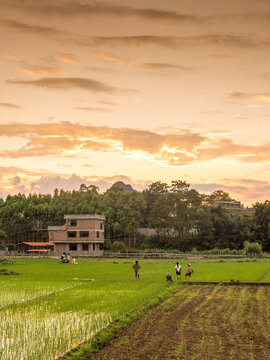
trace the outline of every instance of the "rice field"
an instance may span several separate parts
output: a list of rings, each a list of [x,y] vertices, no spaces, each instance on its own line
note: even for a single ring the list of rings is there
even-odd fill
[[[157,296],[170,286],[171,290],[181,285],[175,282],[168,284],[165,280],[166,272],[170,271],[175,281],[174,267],[175,260],[141,260],[141,277],[139,281],[135,281],[132,266],[134,260],[92,259],[78,259],[79,265],[62,264],[56,259],[35,259],[17,258],[13,264],[7,264],[0,267],[17,272],[18,276],[0,276],[0,360],[51,360],[56,359],[81,343],[92,338],[95,334],[120,316],[133,310],[149,299]],[[224,280],[257,281],[270,281],[270,261],[220,261],[201,260],[192,262],[194,270],[191,280],[220,281]],[[185,272],[188,260],[180,262]]]

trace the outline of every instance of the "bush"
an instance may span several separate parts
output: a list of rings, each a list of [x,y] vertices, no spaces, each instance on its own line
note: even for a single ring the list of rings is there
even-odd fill
[[[257,256],[261,256],[262,254],[262,246],[258,243],[252,243],[248,241],[245,241],[244,244],[244,253],[246,256],[250,256],[252,257]]]
[[[8,244],[7,246],[9,250],[9,251],[13,251],[16,250],[16,245],[14,244]]]
[[[126,246],[123,242],[117,241],[116,241],[112,243],[111,248],[110,250],[113,251],[122,251],[126,250]]]
[[[112,242],[109,240],[105,239],[103,245],[102,243],[103,247],[103,250],[111,250],[112,246]]]

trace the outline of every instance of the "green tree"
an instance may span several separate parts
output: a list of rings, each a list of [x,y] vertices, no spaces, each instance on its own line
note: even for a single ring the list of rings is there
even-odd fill
[[[102,199],[99,204],[99,208],[100,212],[106,216],[106,222],[105,224],[107,236],[108,237],[113,239],[119,236],[125,236],[135,231],[142,221],[142,215],[144,210],[146,206],[143,194],[134,190],[131,192],[125,192],[121,189],[117,187],[109,189],[103,196],[102,194]]]
[[[6,233],[4,232],[6,231],[0,230],[0,249],[3,249],[5,246],[6,241],[8,237]]]
[[[169,191],[169,187],[167,183],[163,183],[159,181],[153,183],[149,185],[147,189],[143,190],[142,194],[144,198],[146,203],[146,207],[143,215],[143,219],[142,226],[147,227],[150,225],[149,220],[150,222],[150,217],[153,206],[155,202],[160,197],[168,193]]]
[[[188,245],[188,240],[196,234],[196,222],[198,218],[198,215],[201,210],[203,197],[194,189],[189,189],[190,185],[185,182],[179,181],[173,181],[170,188],[170,192],[165,194],[157,199],[153,206],[151,214],[151,225],[157,229],[159,233],[168,236],[174,236],[178,238],[179,243],[179,247],[185,249]]]
[[[265,203],[256,203],[254,207],[255,208],[254,225],[254,236],[255,240],[259,242],[263,247],[264,252],[265,251],[270,251],[270,202],[268,201],[263,202]]]
[[[215,201],[213,200],[230,201],[236,201],[232,198],[231,198],[230,194],[227,192],[222,191],[224,190],[217,190],[213,192],[210,196],[210,200]]]
[[[237,213],[233,215],[234,221],[236,226],[236,230],[238,234],[238,238],[240,246],[242,247],[245,241],[252,241],[254,238],[254,221],[255,219],[253,215],[246,211],[242,211],[244,212]]]

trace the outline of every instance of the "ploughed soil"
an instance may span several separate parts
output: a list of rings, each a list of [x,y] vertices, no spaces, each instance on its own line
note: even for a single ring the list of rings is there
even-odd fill
[[[123,330],[122,334],[94,355],[91,359],[100,360],[108,359],[113,360],[127,359],[134,360],[165,360],[169,359],[190,360],[210,360],[214,359],[221,360],[270,360],[270,287],[262,287],[209,285],[203,286],[184,286],[175,294],[134,323]]]

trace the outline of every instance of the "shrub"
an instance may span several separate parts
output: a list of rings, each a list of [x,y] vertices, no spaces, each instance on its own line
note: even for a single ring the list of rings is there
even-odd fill
[[[262,254],[262,246],[258,243],[252,243],[248,241],[245,241],[244,244],[244,254],[247,256],[261,256]]]
[[[9,251],[13,251],[16,250],[16,245],[14,244],[8,244],[7,246],[9,250]]]
[[[112,242],[109,240],[105,239],[103,245],[102,243],[103,250],[111,250],[112,246]]]
[[[126,250],[126,246],[123,242],[117,241],[116,241],[112,243],[111,248],[112,251],[122,251]]]

